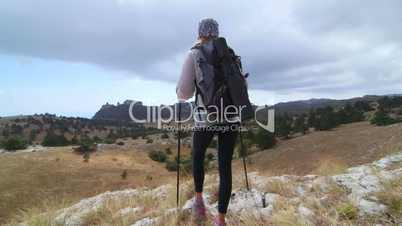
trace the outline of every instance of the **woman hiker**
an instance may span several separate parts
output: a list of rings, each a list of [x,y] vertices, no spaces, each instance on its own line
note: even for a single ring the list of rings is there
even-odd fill
[[[225,220],[232,189],[232,168],[231,170],[232,157],[238,133],[238,129],[227,129],[232,125],[233,119],[228,122],[220,122],[212,127],[211,123],[201,120],[195,120],[192,145],[192,155],[193,175],[195,190],[195,201],[192,208],[193,215],[197,222],[201,223],[206,220],[206,210],[203,199],[204,167],[204,160],[207,147],[209,146],[215,134],[218,136],[218,148],[219,182],[218,215],[213,217],[213,226],[222,226],[226,225]],[[202,49],[193,47],[188,54],[185,60],[180,78],[177,85],[176,91],[179,101],[182,102],[191,98],[196,94],[196,107],[203,106],[202,99],[196,84],[197,57],[198,51],[202,51],[204,55],[212,55],[214,50],[213,40],[219,37],[218,23],[213,19],[208,18],[200,21],[198,29],[198,39],[195,46],[202,47]],[[205,116],[205,114],[200,114],[196,117]]]

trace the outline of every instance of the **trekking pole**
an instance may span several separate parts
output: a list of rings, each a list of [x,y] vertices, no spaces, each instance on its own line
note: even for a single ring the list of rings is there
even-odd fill
[[[246,160],[246,151],[244,149],[242,133],[241,130],[242,132],[241,125],[240,127],[239,133],[240,139],[240,141],[241,151],[243,163],[245,175],[246,187],[248,191],[250,191],[250,187],[249,186],[247,173]]]
[[[176,192],[177,200],[177,207],[179,207],[179,189],[180,171],[180,157],[181,139],[181,104],[179,101],[178,112],[178,131],[177,135],[178,139],[177,146],[177,153],[178,151],[177,158],[177,187]]]

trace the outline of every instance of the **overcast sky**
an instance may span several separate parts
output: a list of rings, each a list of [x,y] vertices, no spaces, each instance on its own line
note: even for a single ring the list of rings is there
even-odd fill
[[[195,41],[198,21],[206,17],[213,17],[219,22],[221,34],[242,58],[243,63],[250,74],[249,85],[253,103],[271,104],[281,101],[315,98],[346,98],[368,94],[401,93],[402,83],[402,13],[402,1],[396,0],[379,1],[375,0],[356,1],[352,0],[284,0],[280,1],[268,0],[243,1],[229,0],[214,1],[162,0],[1,0],[0,5],[0,116],[49,112],[63,115],[91,117],[105,102],[115,103],[127,99],[141,100],[147,104],[170,104],[175,102],[175,87],[185,55]]]

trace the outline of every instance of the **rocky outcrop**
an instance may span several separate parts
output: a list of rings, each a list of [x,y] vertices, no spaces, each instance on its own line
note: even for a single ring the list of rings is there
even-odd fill
[[[131,113],[136,119],[143,120],[147,119],[149,123],[150,122],[154,122],[158,119],[159,115],[163,118],[166,119],[170,118],[174,113],[174,109],[173,105],[167,106],[151,106],[143,105],[143,103],[139,101],[126,100],[121,104],[113,105],[108,103],[102,106],[100,110],[93,116],[93,119],[102,120],[128,121],[133,121],[130,117],[129,111],[130,109],[130,105],[134,102]],[[185,118],[189,116],[191,109],[188,105],[184,105],[182,111],[182,118]],[[173,109],[172,113],[168,109],[164,109],[167,107]]]
[[[237,221],[249,218],[258,219],[262,222],[278,218],[278,214],[290,213],[299,221],[306,225],[315,225],[322,221],[324,210],[342,211],[330,206],[342,203],[349,203],[357,208],[357,216],[373,218],[373,216],[381,216],[389,207],[379,201],[375,194],[384,189],[384,182],[402,177],[402,152],[386,157],[372,163],[350,168],[345,173],[332,176],[321,176],[313,175],[299,176],[287,175],[272,177],[261,176],[258,172],[249,173],[249,178],[253,188],[249,191],[243,188],[234,189],[229,206],[230,220]],[[136,220],[132,222],[132,226],[144,226],[165,223],[169,216],[179,213],[183,219],[190,215],[193,199],[186,200],[181,208],[164,208],[163,204],[174,197],[175,186],[165,185],[154,189],[134,189],[104,193],[91,198],[82,200],[73,206],[58,211],[54,220],[56,224],[70,226],[78,226],[83,225],[85,216],[98,210],[107,203],[114,201],[134,199],[146,196],[154,197],[158,200],[160,208],[153,210],[151,214],[142,215],[147,207],[140,201],[132,203],[128,206],[123,206],[115,212],[114,216],[136,215]],[[217,214],[217,201],[213,199],[211,193],[205,192],[205,203],[209,213]],[[187,185],[183,185],[182,190],[192,187],[190,181]],[[208,183],[208,186],[216,186],[216,184]],[[324,213],[329,216],[334,213]],[[334,217],[339,217],[339,213]]]

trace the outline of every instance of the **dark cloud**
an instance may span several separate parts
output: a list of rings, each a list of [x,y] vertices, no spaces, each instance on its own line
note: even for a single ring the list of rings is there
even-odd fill
[[[322,1],[318,0],[306,1],[269,1],[265,0],[249,1],[219,1],[205,0],[197,2],[192,1],[122,0],[44,0],[38,1],[28,0],[10,0],[0,3],[0,53],[21,55],[35,57],[93,64],[108,68],[126,71],[130,74],[151,80],[176,81],[184,55],[195,40],[198,20],[204,17],[214,17],[220,22],[221,32],[242,57],[247,69],[251,74],[249,87],[281,93],[298,91],[319,94],[335,94],[348,90],[357,90],[362,93],[381,92],[393,92],[399,88],[395,84],[402,82],[401,70],[402,54],[401,50],[402,30],[398,29],[402,21],[402,16],[399,12],[402,2],[397,0],[383,1],[345,1]]]

